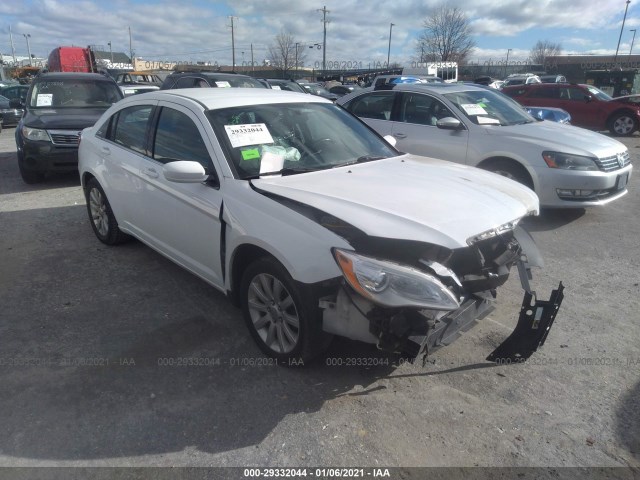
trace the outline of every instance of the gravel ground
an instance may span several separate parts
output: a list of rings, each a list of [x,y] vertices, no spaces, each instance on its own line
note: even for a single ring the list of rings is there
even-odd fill
[[[426,367],[395,363],[368,346],[345,340],[335,341],[325,359],[301,369],[270,365],[250,339],[239,313],[220,293],[136,241],[112,249],[98,242],[90,228],[77,176],[58,176],[36,187],[23,184],[18,175],[12,127],[0,132],[0,425],[0,466],[388,466],[615,467],[640,466],[640,274],[640,197],[636,172],[626,197],[604,208],[546,212],[527,223],[547,262],[544,270],[534,273],[533,286],[545,299],[561,279],[566,286],[565,300],[545,346],[524,365],[496,365],[483,360],[514,328],[522,295],[516,274],[499,293],[496,311],[452,345],[433,354]],[[640,136],[624,139],[637,166]],[[207,365],[168,366],[185,358]]]

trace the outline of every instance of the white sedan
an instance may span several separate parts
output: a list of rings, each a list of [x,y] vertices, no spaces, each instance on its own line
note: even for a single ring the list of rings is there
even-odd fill
[[[549,302],[534,300],[528,284],[529,267],[542,263],[532,238],[517,225],[522,217],[538,214],[538,199],[532,191],[513,181],[485,171],[443,161],[401,153],[354,116],[325,99],[304,94],[254,89],[183,89],[131,96],[111,107],[93,127],[83,130],[79,150],[79,169],[92,227],[99,240],[110,245],[135,237],[228,295],[242,308],[246,324],[262,352],[283,360],[308,360],[319,354],[334,334],[375,344],[380,348],[417,355],[449,342],[489,311],[497,288],[507,280],[511,266],[519,266],[527,304],[517,326],[525,330],[493,352],[493,358],[527,358],[544,340],[563,296],[561,286]]]

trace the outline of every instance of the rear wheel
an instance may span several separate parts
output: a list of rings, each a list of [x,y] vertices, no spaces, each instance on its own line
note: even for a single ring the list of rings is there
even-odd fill
[[[636,119],[629,113],[621,112],[616,114],[610,119],[609,124],[609,129],[612,134],[620,136],[628,136],[634,133],[638,128],[638,123]]]
[[[327,335],[321,330],[320,312],[317,306],[317,299],[298,285],[283,266],[273,258],[265,257],[256,261],[247,268],[241,281],[240,296],[245,322],[253,338],[263,352],[271,357],[284,361],[291,365],[300,360],[308,361],[320,354],[327,345]]]
[[[532,179],[526,169],[516,162],[506,159],[493,159],[495,160],[490,160],[481,165],[481,168],[506,177],[524,185],[533,190],[534,188]]]
[[[121,232],[104,191],[96,179],[92,178],[87,182],[86,193],[87,207],[90,221],[94,232],[100,241],[108,245],[114,245],[125,241],[131,237]]]

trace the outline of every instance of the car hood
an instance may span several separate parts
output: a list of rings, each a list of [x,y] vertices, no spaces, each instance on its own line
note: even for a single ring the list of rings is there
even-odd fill
[[[544,121],[520,125],[506,126],[491,126],[483,127],[488,134],[500,137],[505,137],[532,144],[543,150],[549,150],[586,156],[609,157],[626,150],[625,146],[620,142],[599,133],[590,131],[582,128],[550,121]]]
[[[309,173],[280,177],[265,177],[252,181],[255,188],[311,206],[339,218],[372,236],[429,242],[453,249],[467,246],[467,239],[532,213],[538,213],[538,199],[533,191],[509,179],[475,168],[434,159],[412,155],[403,156]]]
[[[24,125],[35,128],[50,129],[76,129],[80,130],[92,126],[108,108],[73,108],[32,110],[28,110],[23,121]]]

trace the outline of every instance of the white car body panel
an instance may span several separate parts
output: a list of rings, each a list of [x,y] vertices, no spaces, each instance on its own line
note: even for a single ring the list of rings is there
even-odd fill
[[[429,242],[453,249],[467,246],[467,240],[474,235],[539,211],[537,198],[533,192],[510,180],[488,172],[434,159],[407,155],[398,157],[301,175],[276,178],[268,177],[254,181],[257,188],[299,201],[336,216],[373,236]],[[385,192],[381,196],[374,192]]]

